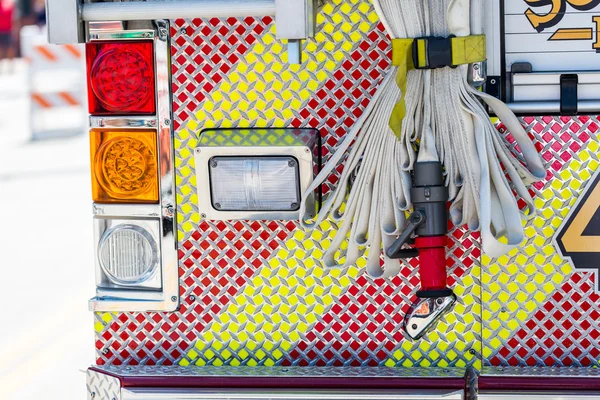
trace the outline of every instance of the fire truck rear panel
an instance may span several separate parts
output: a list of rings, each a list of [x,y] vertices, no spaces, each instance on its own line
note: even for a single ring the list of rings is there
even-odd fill
[[[275,38],[275,25],[271,18],[170,20],[174,132],[175,136],[178,242],[181,308],[175,313],[95,313],[97,361],[98,365],[266,365],[457,367],[492,365],[597,365],[600,352],[600,317],[594,272],[577,270],[559,254],[554,239],[565,218],[598,166],[597,117],[526,117],[522,119],[548,166],[548,178],[533,187],[539,212],[527,225],[528,241],[518,250],[495,261],[481,255],[478,233],[471,233],[464,227],[452,227],[448,252],[449,283],[459,299],[456,305],[424,339],[413,342],[403,335],[402,321],[419,285],[417,262],[403,263],[400,274],[392,279],[370,279],[364,271],[364,257],[355,266],[340,270],[324,270],[321,260],[336,231],[335,222],[327,221],[312,233],[302,230],[295,221],[207,221],[198,212],[194,155],[202,130],[210,128],[258,128],[311,127],[321,131],[325,163],[337,145],[365,108],[390,64],[390,43],[369,1],[330,1],[318,15],[318,34],[305,43],[305,65],[288,66],[283,44]],[[340,167],[322,190],[326,193],[339,181]]]

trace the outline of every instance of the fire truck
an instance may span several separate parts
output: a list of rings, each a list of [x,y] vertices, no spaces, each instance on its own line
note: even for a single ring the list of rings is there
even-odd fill
[[[600,102],[600,0],[175,0],[113,1],[47,0],[48,41],[59,46],[85,42],[89,114],[89,128],[95,258],[88,261],[97,286],[88,306],[94,315],[96,362],[87,371],[88,400],[173,399],[600,399],[600,291],[599,287],[600,215],[599,123]]]

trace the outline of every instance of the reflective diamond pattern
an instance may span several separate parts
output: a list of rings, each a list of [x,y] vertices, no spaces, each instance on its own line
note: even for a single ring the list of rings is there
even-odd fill
[[[594,278],[592,273],[577,271],[559,254],[552,241],[557,230],[571,207],[582,192],[587,180],[598,167],[598,117],[581,116],[576,118],[558,117],[524,118],[523,122],[534,137],[548,168],[548,175],[546,180],[535,185],[536,204],[540,213],[526,226],[528,240],[521,248],[495,262],[483,256],[483,288],[484,353],[486,365],[577,366],[598,365],[600,327],[598,318],[600,314],[599,296],[594,293]]]
[[[182,308],[176,313],[105,313],[96,315],[98,363],[112,365],[315,365],[464,366],[475,361],[480,353],[478,236],[454,228],[449,261],[450,281],[461,301],[426,339],[413,343],[402,336],[401,321],[418,286],[416,263],[405,264],[400,275],[390,281],[369,279],[363,271],[364,259],[346,270],[325,271],[319,262],[337,227],[328,221],[314,232],[304,232],[293,222],[206,221],[198,214],[194,165],[193,150],[203,129],[242,127],[315,127],[322,133],[325,162],[343,136],[361,114],[389,65],[390,45],[368,0],[331,0],[324,5],[318,18],[319,34],[305,45],[306,62],[302,67],[286,65],[285,49],[275,37],[275,27],[271,19],[181,20],[171,21],[174,120],[177,180],[178,228]],[[330,184],[338,181],[341,167],[330,178]]]
[[[319,17],[319,36],[306,44],[307,63],[302,67],[286,65],[285,49],[275,38],[272,19],[180,20],[171,22],[174,116],[176,147],[179,258],[182,306],[176,313],[100,313],[95,316],[97,360],[100,365],[263,365],[466,366],[483,358],[485,365],[598,366],[600,299],[594,293],[594,275],[576,270],[558,254],[551,240],[567,212],[582,191],[587,180],[598,167],[598,119],[594,117],[542,117],[522,119],[548,166],[548,178],[532,187],[540,212],[526,225],[527,243],[510,254],[495,261],[480,255],[478,236],[459,228],[452,229],[449,256],[449,280],[460,300],[456,306],[423,341],[412,342],[404,338],[400,324],[418,285],[416,262],[404,264],[399,276],[389,280],[372,280],[363,273],[364,258],[347,270],[326,271],[319,262],[337,227],[328,221],[314,232],[303,232],[294,222],[204,221],[197,211],[197,192],[193,153],[203,129],[243,127],[316,127],[322,134],[324,160],[332,154],[339,140],[361,114],[389,65],[389,44],[368,1],[327,1]],[[341,168],[332,175],[325,191],[338,181]],[[508,133],[507,142],[515,144]]]

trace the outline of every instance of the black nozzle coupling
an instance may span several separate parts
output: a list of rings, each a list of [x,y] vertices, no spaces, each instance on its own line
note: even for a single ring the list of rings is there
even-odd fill
[[[425,221],[416,228],[415,234],[422,237],[435,236],[445,236],[448,232],[448,213],[447,204],[449,197],[448,189],[444,183],[443,168],[441,162],[416,162],[413,173],[413,186],[411,189],[411,196],[414,210],[420,212],[426,216]]]

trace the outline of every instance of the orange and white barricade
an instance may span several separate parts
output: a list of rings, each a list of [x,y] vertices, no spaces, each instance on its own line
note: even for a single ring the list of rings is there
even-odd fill
[[[50,45],[47,40],[46,28],[37,26],[26,26],[21,29],[21,52],[28,62],[28,90],[30,94],[30,127],[32,139],[40,139],[61,136],[68,136],[82,133],[86,129],[87,101],[85,83],[85,54],[83,45]]]

